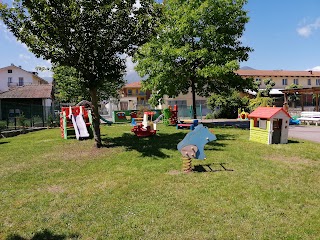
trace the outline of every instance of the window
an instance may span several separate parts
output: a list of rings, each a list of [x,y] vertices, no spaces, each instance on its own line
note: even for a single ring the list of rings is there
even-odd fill
[[[267,126],[267,120],[265,119],[260,119],[259,123],[259,127],[260,129],[264,129],[265,130]]]
[[[132,90],[130,89],[128,89],[128,96],[132,96]]]
[[[136,95],[138,95],[139,90],[137,88],[136,91]]]
[[[261,78],[256,78],[255,80],[259,87],[261,84]]]
[[[261,128],[259,129],[263,129],[265,130],[267,126],[267,119],[254,118],[254,127]]]
[[[282,79],[282,85],[287,85],[287,79]]]
[[[168,105],[172,106],[176,105],[181,106],[187,106],[187,101],[185,100],[169,100],[168,103]]]
[[[320,79],[316,79],[316,85],[319,86],[320,84]]]
[[[207,104],[206,100],[196,100],[196,106],[201,106],[199,105],[206,106]]]
[[[308,79],[307,83],[308,81],[308,85],[311,85],[311,79]]]
[[[8,77],[8,83],[12,83],[12,77]]]
[[[143,95],[142,96],[147,94],[145,92],[140,90],[140,91],[139,95]]]
[[[8,73],[12,73],[12,69],[8,69]]]
[[[24,85],[24,81],[23,77],[19,77],[19,86],[23,86]]]
[[[294,84],[298,85],[299,84],[299,80],[298,79],[294,79],[293,82]]]

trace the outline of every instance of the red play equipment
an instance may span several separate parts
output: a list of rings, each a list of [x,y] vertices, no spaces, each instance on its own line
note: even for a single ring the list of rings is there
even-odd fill
[[[90,137],[88,130],[89,127],[92,127],[92,117],[91,112],[90,110],[86,110],[84,106],[77,106],[71,107],[63,107],[61,108],[60,119],[60,124],[61,134],[62,138],[67,139],[68,137],[68,130],[73,130],[78,140],[81,139]]]
[[[132,128],[131,131],[134,132],[137,137],[148,137],[156,134],[156,123],[152,123],[152,116],[156,113],[154,112],[144,112],[143,122],[140,124]],[[150,116],[150,121],[148,121],[148,119]]]
[[[174,105],[173,111],[171,106],[169,106],[169,109],[171,114],[169,119],[170,125],[176,125],[178,122],[178,106],[176,105]]]

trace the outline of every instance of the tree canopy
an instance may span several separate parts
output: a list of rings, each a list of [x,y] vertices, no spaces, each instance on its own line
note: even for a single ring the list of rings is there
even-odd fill
[[[72,67],[60,66],[56,66],[51,70],[54,72],[53,79],[55,91],[55,99],[61,102],[76,103],[81,102],[79,101],[90,99],[90,95],[89,94],[88,89],[84,88],[81,83],[82,80],[81,75],[76,69]],[[106,100],[112,97],[118,97],[118,91],[122,88],[125,83],[123,79],[123,82],[112,82],[104,81],[104,85],[97,90],[97,96],[99,100]]]
[[[234,89],[243,90],[244,88],[253,89],[253,81],[248,79],[243,79],[235,73],[239,66],[239,62],[248,60],[248,54],[252,49],[242,45],[241,39],[245,26],[249,19],[246,12],[243,8],[247,0],[207,0],[195,1],[167,0],[163,8],[163,15],[161,23],[157,29],[157,34],[147,43],[140,48],[135,56],[134,60],[138,62],[136,69],[141,76],[147,76],[147,78],[143,83],[145,88],[157,90],[159,96],[166,94],[170,96],[176,96],[180,93],[186,94],[191,88],[193,96],[193,107],[195,104],[195,95],[207,96],[213,93],[221,94],[230,92]],[[195,106],[194,108],[194,118],[196,117]]]
[[[0,16],[11,32],[33,52],[37,57],[41,57],[61,66],[73,67],[81,76],[80,84],[84,88],[88,89],[94,106],[94,133],[97,147],[101,146],[97,91],[109,83],[114,86],[121,82],[125,71],[125,56],[130,55],[153,34],[153,28],[157,23],[158,7],[153,0],[145,0],[140,2],[135,0],[67,0],[59,1],[47,0],[14,0],[13,7],[0,7]]]

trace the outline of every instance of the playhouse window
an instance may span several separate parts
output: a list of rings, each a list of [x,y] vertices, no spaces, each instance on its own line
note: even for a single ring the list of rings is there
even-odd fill
[[[266,129],[267,124],[267,120],[265,119],[255,118],[254,121],[254,127],[256,127],[262,129]]]
[[[267,125],[267,120],[265,119],[260,119],[259,124],[259,128],[262,129],[266,129]]]

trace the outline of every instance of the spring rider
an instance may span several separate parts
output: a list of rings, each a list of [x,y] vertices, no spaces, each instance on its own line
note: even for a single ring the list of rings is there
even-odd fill
[[[184,138],[177,146],[177,148],[181,153],[183,157],[183,171],[186,172],[191,172],[192,170],[192,159],[206,160],[206,157],[204,153],[204,146],[209,142],[213,141],[217,139],[215,135],[209,131],[209,129],[201,124],[197,125],[195,129],[187,134]]]
[[[138,137],[148,137],[156,134],[157,130],[156,129],[156,123],[152,122],[152,116],[156,113],[154,112],[144,112],[143,121],[141,124],[137,125],[136,125],[130,130]],[[150,122],[149,120],[150,117]]]

